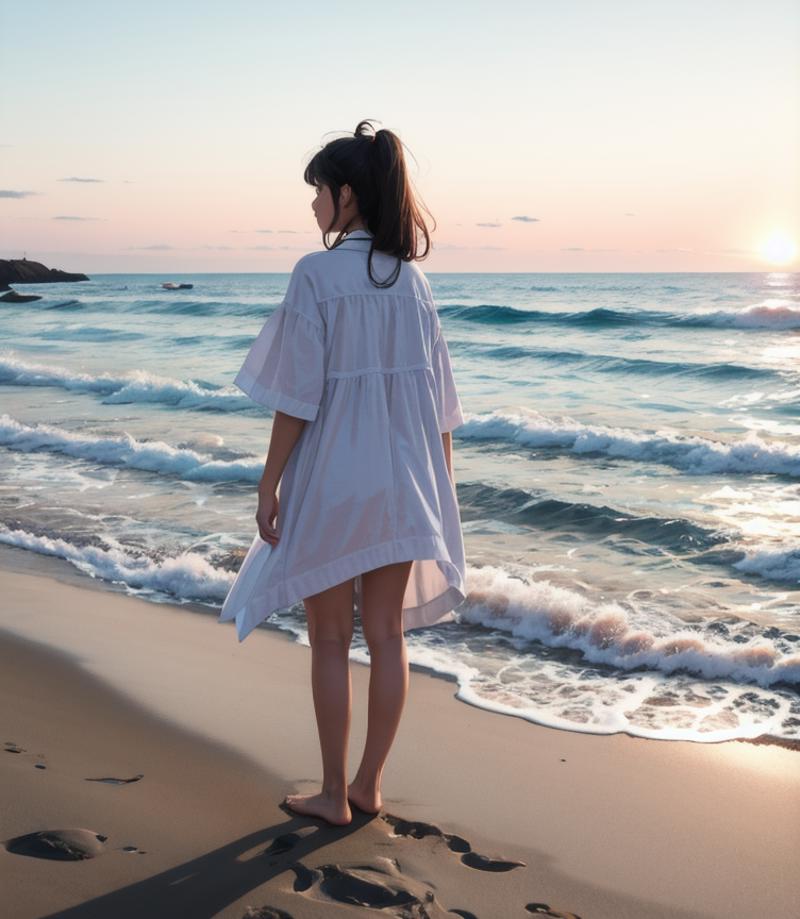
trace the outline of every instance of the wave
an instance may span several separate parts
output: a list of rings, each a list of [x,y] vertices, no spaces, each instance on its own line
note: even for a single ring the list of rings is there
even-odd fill
[[[800,585],[800,548],[788,550],[766,548],[748,551],[743,559],[734,563],[734,567],[746,573],[772,580],[792,583]]]
[[[779,684],[800,685],[800,654],[789,651],[790,643],[774,630],[753,640],[742,641],[743,636],[735,635],[727,641],[720,638],[729,630],[722,622],[690,627],[677,621],[667,622],[663,614],[658,617],[666,634],[657,634],[653,628],[636,626],[631,620],[632,614],[615,602],[596,603],[573,590],[554,585],[546,580],[524,581],[495,566],[470,567],[468,598],[458,609],[459,620],[510,634],[515,638],[540,642],[549,647],[569,648],[579,652],[585,660],[626,671],[644,668],[669,674],[680,671],[712,680],[725,679],[768,687]]]
[[[106,373],[95,375],[26,362],[12,357],[0,357],[0,385],[57,387],[74,392],[87,393],[102,396],[103,404],[161,403],[184,409],[231,412],[253,409],[255,403],[234,387],[223,387],[200,380],[178,380],[137,369],[120,375]]]
[[[96,298],[89,300],[74,299],[53,303],[46,298],[38,302],[19,304],[27,311],[36,310],[42,312],[53,310],[68,312],[80,311],[110,313],[142,313],[175,315],[265,317],[277,306],[281,299],[281,295],[275,296],[266,295],[256,301],[240,300],[219,301],[211,300],[177,298],[178,292],[173,292],[169,298],[151,298],[120,300]],[[4,307],[14,307],[14,304],[4,304]]]
[[[486,304],[475,306],[468,306],[455,304],[438,308],[440,315],[456,320],[500,325],[523,323],[544,323],[603,328],[622,326],[659,326],[758,329],[777,330],[800,329],[800,308],[785,304],[756,304],[740,310],[718,310],[690,313],[650,310],[618,310],[601,307],[582,311],[528,310],[506,306]]]
[[[459,499],[464,521],[492,519],[546,531],[575,532],[595,538],[610,540],[612,548],[636,553],[636,544],[661,547],[672,553],[684,555],[691,563],[730,565],[747,574],[775,581],[800,581],[800,551],[751,553],[735,547],[736,533],[712,530],[684,518],[663,518],[652,515],[641,516],[606,506],[537,496],[520,489],[501,489],[482,483],[459,484]],[[95,464],[115,466],[195,482],[257,484],[263,471],[263,462],[256,457],[244,456],[231,460],[220,460],[196,450],[159,441],[139,440],[128,434],[104,435],[66,431],[49,424],[26,425],[4,413],[0,418],[0,446],[18,452],[47,452],[71,457]]]
[[[609,457],[667,465],[691,475],[726,474],[771,474],[800,477],[800,448],[778,441],[769,443],[750,430],[745,438],[730,442],[717,442],[699,436],[670,432],[641,432],[606,426],[585,424],[565,416],[553,420],[533,409],[524,409],[518,414],[495,411],[482,415],[465,413],[465,421],[455,432],[456,437],[467,440],[497,440],[525,446],[566,450],[577,455],[601,454]]]
[[[462,342],[451,339],[450,344],[463,350],[496,360],[503,361],[531,358],[559,363],[575,363],[588,370],[598,372],[641,373],[652,375],[686,375],[709,379],[747,378],[784,380],[783,372],[767,368],[752,367],[744,364],[661,361],[641,358],[626,358],[614,355],[593,354],[582,351],[558,350],[510,345],[495,346],[466,341]]]
[[[155,590],[181,600],[208,601],[223,601],[235,577],[233,572],[214,567],[205,557],[191,551],[157,560],[142,553],[138,554],[115,547],[104,548],[91,545],[78,546],[65,540],[5,527],[0,530],[0,542],[39,553],[63,558],[88,575],[112,582],[121,582],[130,588]]]
[[[175,447],[161,441],[141,441],[126,433],[116,436],[107,436],[68,432],[47,424],[26,425],[4,414],[0,416],[0,445],[19,452],[46,451],[96,463],[174,476],[181,479],[199,482],[242,482],[257,484],[263,471],[263,462],[254,457],[234,460],[216,460],[210,456],[191,449]]]
[[[774,629],[748,640],[744,634],[729,635],[730,630],[722,621],[693,627],[659,616],[659,629],[636,625],[631,619],[636,615],[614,602],[596,602],[571,589],[560,587],[547,580],[523,581],[497,566],[467,567],[468,596],[457,612],[459,621],[556,648],[569,648],[579,653],[584,660],[626,672],[645,669],[668,674],[682,671],[709,680],[725,679],[764,687],[800,684],[800,654],[793,653],[788,637]],[[157,591],[182,600],[222,602],[235,578],[234,572],[217,567],[205,557],[189,551],[174,556],[155,559],[143,553],[136,554],[118,546],[77,545],[65,540],[0,525],[0,543],[64,558],[88,575],[125,584],[128,588]]]
[[[37,333],[37,337],[47,340],[69,340],[94,342],[139,340],[148,337],[143,333],[119,330],[105,327],[82,326],[76,328],[62,327],[48,328]]]
[[[700,551],[731,542],[731,535],[707,529],[688,520],[636,515],[607,506],[565,501],[549,497],[539,499],[529,492],[518,489],[501,489],[482,483],[459,484],[459,499],[464,520],[489,518],[547,530],[572,529],[603,537],[618,535],[678,551]],[[103,435],[67,431],[47,423],[25,424],[4,413],[0,417],[0,446],[19,452],[46,451],[104,465],[119,466],[196,481],[220,483],[231,482],[258,484],[264,463],[256,457],[243,456],[234,460],[217,460],[193,449],[173,446],[162,441],[138,440],[129,434]]]
[[[150,313],[176,315],[211,316],[257,316],[265,319],[277,305],[274,298],[266,298],[257,302],[237,301],[222,301],[191,299],[169,299],[137,300],[114,305],[115,310],[121,312]]]
[[[85,305],[83,302],[77,299],[74,299],[54,304],[48,304],[43,308],[50,310],[77,311],[83,309]]]
[[[652,515],[638,515],[604,505],[566,501],[551,497],[541,497],[517,488],[498,488],[489,484],[467,482],[458,486],[461,515],[465,521],[489,518],[542,530],[580,532],[596,538],[620,537],[666,548],[671,551],[696,553],[732,544],[733,534],[709,529],[684,518],[664,518]]]

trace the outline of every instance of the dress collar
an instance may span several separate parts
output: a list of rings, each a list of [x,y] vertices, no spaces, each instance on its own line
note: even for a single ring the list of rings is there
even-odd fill
[[[351,244],[357,242],[368,241],[372,239],[374,234],[367,230],[359,228],[348,233],[344,239],[339,244],[336,248],[340,248],[345,247],[349,248]],[[355,248],[362,249],[363,247],[354,245],[351,247]]]

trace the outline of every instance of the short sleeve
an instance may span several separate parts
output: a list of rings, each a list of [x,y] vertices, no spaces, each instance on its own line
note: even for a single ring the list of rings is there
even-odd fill
[[[448,347],[444,335],[436,322],[437,331],[435,342],[432,351],[432,367],[436,385],[437,409],[440,433],[444,433],[450,431],[464,423],[464,418],[462,408],[453,376]]]
[[[299,263],[293,271],[284,300],[267,319],[251,347],[240,370],[234,380],[234,384],[256,402],[269,408],[310,421],[316,418],[323,393],[325,377],[324,360],[324,328],[318,314],[310,278]]]

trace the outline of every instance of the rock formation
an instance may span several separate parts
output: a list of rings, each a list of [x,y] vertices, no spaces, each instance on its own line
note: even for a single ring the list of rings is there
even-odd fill
[[[32,283],[51,283],[90,280],[85,274],[67,272],[56,269],[49,269],[41,263],[24,259],[0,260],[0,291],[9,290],[11,283],[19,284]]]

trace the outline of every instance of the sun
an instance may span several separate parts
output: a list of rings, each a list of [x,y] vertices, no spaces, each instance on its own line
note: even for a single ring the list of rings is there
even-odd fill
[[[776,265],[789,263],[793,262],[797,255],[797,247],[793,240],[785,233],[778,231],[771,234],[759,247],[758,251],[761,258],[770,263]]]

